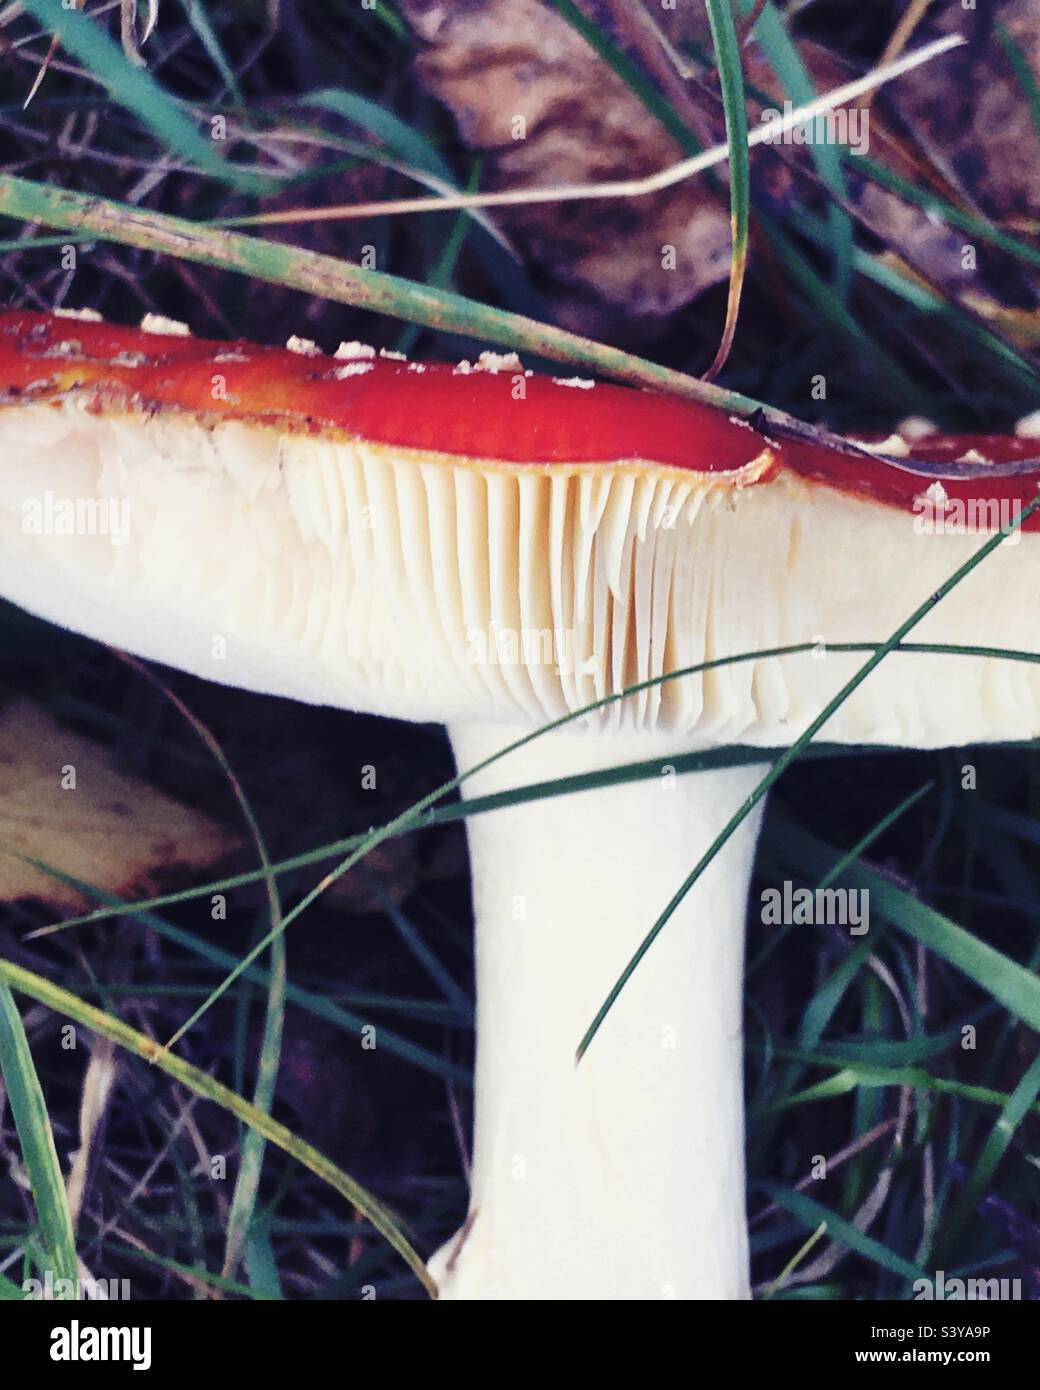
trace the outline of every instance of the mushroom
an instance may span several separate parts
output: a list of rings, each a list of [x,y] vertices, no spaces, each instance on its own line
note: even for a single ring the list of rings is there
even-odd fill
[[[750,1294],[744,1192],[741,1008],[744,921],[761,806],[748,816],[690,891],[623,991],[579,1066],[574,1046],[666,902],[762,777],[761,764],[675,777],[672,757],[720,745],[785,746],[802,733],[863,662],[826,644],[882,641],[979,548],[981,534],[1033,498],[1040,478],[1028,438],[957,440],[927,434],[844,448],[796,437],[777,444],[751,424],[690,401],[526,373],[515,359],[490,357],[452,368],[404,362],[349,344],[332,359],[295,340],[290,351],[109,327],[101,322],[13,312],[0,318],[0,593],[32,612],[130,651],[217,681],[353,710],[447,724],[461,772],[542,725],[640,683],[643,688],[534,739],[465,782],[467,796],[653,759],[660,776],[490,811],[469,820],[478,992],[475,1130],[469,1219],[431,1262],[444,1298],[739,1299]],[[891,655],[829,718],[827,740],[926,747],[1040,735],[1039,668],[939,654]],[[1040,552],[1031,518],[920,622],[915,640],[1031,647]],[[814,652],[771,656],[645,684],[719,657],[812,642]],[[124,507],[129,529],[118,544],[111,521]]]

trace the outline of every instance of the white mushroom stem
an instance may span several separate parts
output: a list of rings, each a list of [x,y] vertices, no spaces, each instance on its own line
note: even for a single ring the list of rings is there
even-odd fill
[[[468,821],[476,925],[477,1051],[471,1206],[466,1226],[430,1263],[445,1299],[737,1299],[749,1297],[745,1202],[742,1058],[742,979],[746,902],[760,816],[753,812],[698,881],[624,989],[579,1066],[574,1049],[607,993],[673,893],[763,773],[757,766],[651,779],[487,812]],[[463,784],[469,797],[643,759],[675,757],[677,741],[660,734],[559,732],[545,735]],[[477,725],[450,729],[458,766],[465,771],[520,735],[515,729]]]

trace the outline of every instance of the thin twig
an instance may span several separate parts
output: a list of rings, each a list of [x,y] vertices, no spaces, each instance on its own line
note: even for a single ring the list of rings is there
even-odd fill
[[[645,177],[589,184],[567,185],[379,201],[314,209],[290,209],[228,220],[225,225],[272,225],[479,208],[556,203],[614,198],[637,198],[663,191],[729,159],[729,144],[721,144]],[[748,137],[749,148],[779,139],[783,134],[865,94],[966,42],[962,35],[944,37],[888,65],[874,70],[756,128]]]

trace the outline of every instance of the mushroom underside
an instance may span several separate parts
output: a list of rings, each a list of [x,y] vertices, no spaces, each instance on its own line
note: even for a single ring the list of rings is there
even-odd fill
[[[328,434],[172,413],[100,413],[74,398],[0,408],[0,590],[14,602],[63,625],[220,682],[415,720],[542,723],[678,669],[758,650],[810,643],[813,652],[750,661],[662,682],[582,720],[597,727],[672,731],[699,747],[719,743],[784,744],[796,736],[864,659],[826,644],[881,641],[982,544],[978,533],[953,529],[922,535],[920,517],[783,472],[741,488],[726,474],[694,473],[633,462],[597,465],[507,465],[393,448]],[[827,723],[828,740],[930,746],[1040,734],[1040,669],[1019,663],[903,653],[889,659]],[[1030,649],[1040,543],[1016,533],[918,625],[914,640]]]

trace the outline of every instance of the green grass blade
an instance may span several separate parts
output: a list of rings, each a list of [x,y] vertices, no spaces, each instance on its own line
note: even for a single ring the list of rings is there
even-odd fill
[[[155,80],[146,68],[133,66],[122,49],[94,19],[63,4],[61,0],[22,0],[22,7],[59,39],[63,47],[85,65],[106,88],[114,102],[126,108],[170,150],[192,162],[199,170],[243,191],[259,192],[269,190],[273,185],[272,181],[249,171],[238,169],[220,156],[218,143],[202,133],[180,106]]]
[[[851,886],[869,890],[872,911],[971,978],[986,992],[1035,1030],[1040,1032],[1040,977],[966,931],[941,913],[921,902],[877,871],[861,864],[848,867],[842,877]],[[796,849],[802,863],[815,865],[822,873],[838,856],[838,852],[805,830],[788,822],[784,833]]]
[[[827,1223],[822,1221],[817,1228],[805,1241],[784,1267],[780,1274],[770,1285],[763,1296],[767,1300],[773,1298],[783,1287],[791,1276],[804,1261],[808,1255],[827,1232]]]
[[[355,92],[336,88],[329,88],[313,92],[302,98],[299,104],[329,111],[345,118],[374,135],[399,159],[433,175],[445,185],[457,189],[457,180],[451,167],[424,134],[415,130],[391,110]]]
[[[281,905],[271,912],[271,962],[253,1103],[260,1112],[271,1113],[281,1056],[287,983],[287,969],[284,936],[280,929]],[[228,1221],[223,1276],[229,1278],[234,1274],[254,1216],[266,1144],[264,1136],[254,1129],[246,1129],[241,1143],[238,1169]],[[269,882],[273,896],[277,902],[276,879],[270,874]]]
[[[731,0],[706,0],[723,100],[729,156],[731,227],[733,241],[725,323],[719,347],[705,378],[712,381],[726,364],[735,337],[748,257],[750,206],[750,160],[745,89],[740,49]]]
[[[1028,103],[1031,116],[1038,138],[1040,138],[1040,84],[1021,46],[1004,24],[998,21],[995,25],[995,33],[1016,78],[1020,85]]]
[[[979,322],[955,302],[948,301],[934,291],[907,277],[897,266],[886,263],[879,258],[857,250],[854,261],[855,269],[867,279],[902,299],[922,316],[954,328],[977,348],[979,359],[992,371],[1005,368],[1014,375],[1015,385],[1020,390],[1036,390],[1038,371],[1016,348]],[[803,218],[799,224],[810,231],[809,219]]]
[[[2,173],[0,177],[0,215],[56,227],[205,264],[444,331],[491,342],[639,385],[674,392],[743,416],[762,410],[772,423],[783,416],[758,402],[622,351],[516,313],[496,309],[460,295],[282,243],[213,228],[188,219],[172,217]]]
[[[436,1288],[421,1259],[404,1235],[392,1213],[363,1187],[314,1147],[204,1071],[162,1048],[147,1036],[54,983],[14,963],[0,958],[0,983],[77,1022],[155,1066],[193,1093],[217,1104],[254,1129],[357,1207],[406,1263],[427,1290],[436,1297]]]
[[[863,325],[832,287],[817,272],[795,246],[784,228],[764,218],[763,226],[773,253],[807,302],[844,340],[850,353],[858,363],[865,359],[876,369],[871,378],[907,411],[926,408],[927,400],[921,387]]]
[[[434,809],[431,803],[455,790],[475,769],[449,780],[413,806],[399,819],[380,828],[390,838],[523,802],[660,776],[661,761],[649,760],[570,778],[558,779]],[[123,903],[73,879],[67,880],[80,891],[105,900],[109,905],[31,932],[28,940],[113,916],[135,915],[257,882],[266,876],[264,871],[253,870],[135,903]],[[640,691],[693,674],[763,659],[811,653],[819,649],[816,643],[804,642],[713,659],[655,677],[581,708],[507,746],[487,761],[488,766],[543,734]],[[774,761],[785,749],[735,746],[690,754],[678,754],[666,760],[680,773]],[[893,651],[900,654],[943,654],[1040,664],[1040,653],[966,644],[901,642]],[[348,854],[363,845],[367,837],[358,835],[293,857],[271,866],[278,875]],[[850,757],[857,752],[880,753],[892,750],[868,745],[854,746],[813,743],[803,751],[802,757]],[[880,642],[830,643],[827,650],[836,653],[866,653],[879,650]],[[46,873],[66,877],[47,863],[26,855],[26,861]],[[20,857],[12,847],[6,849],[14,857]]]
[[[818,1044],[848,988],[875,948],[876,942],[865,936],[841,961],[836,969],[815,992],[804,1012],[798,1035],[799,1045],[808,1050]],[[824,889],[837,882],[847,867],[861,857],[873,842],[934,787],[934,782],[929,782],[908,796],[875,826],[836,864],[819,880],[818,887]]]
[[[456,982],[451,973],[428,944],[405,912],[397,906],[378,881],[366,875],[367,883],[383,910],[414,957],[446,999],[459,1012],[468,1012],[472,1010],[472,1002]]]
[[[977,215],[965,212],[928,191],[920,189],[909,180],[866,156],[857,156],[854,167],[866,178],[952,226],[983,240],[1035,267],[1040,267],[1040,249],[1001,230]]]
[[[935,1256],[936,1263],[940,1265],[956,1247],[959,1236],[973,1213],[1020,1126],[1028,1114],[1037,1110],[1036,1099],[1040,1089],[1040,1056],[1036,1057],[1007,1100],[990,1133],[956,1202],[943,1221],[939,1246]]]
[[[280,1300],[284,1298],[275,1251],[271,1239],[269,1227],[263,1223],[254,1223],[249,1233],[245,1258],[251,1286],[258,1297]]]
[[[776,1204],[788,1212],[809,1229],[814,1230],[825,1222],[829,1238],[879,1266],[912,1281],[924,1279],[926,1275],[922,1269],[875,1239],[858,1230],[854,1225],[814,1200],[798,1192],[777,1188],[770,1183],[761,1186]]]
[[[848,203],[848,191],[844,175],[843,154],[839,146],[813,141],[808,147],[821,181],[834,197],[827,210],[835,289],[840,301],[847,298],[851,277],[854,241],[851,219],[843,206]],[[818,94],[806,67],[787,30],[785,19],[770,0],[756,23],[756,37],[793,105],[798,107],[814,101]],[[752,9],[751,0],[744,0],[745,15]]]
[[[388,0],[371,0],[370,6],[366,7],[397,39],[411,40],[411,33],[407,25],[398,13],[394,5]]]
[[[107,902],[100,914],[129,915],[166,939],[225,970],[235,971],[241,962],[238,957],[145,909],[145,905],[126,904],[42,861],[34,861],[39,869],[80,892]],[[378,1042],[381,1048],[445,1080],[466,1086],[472,1082],[468,1072],[381,1025]],[[360,1038],[371,1021],[341,1007],[317,993],[289,983],[285,988],[288,1001]],[[239,973],[256,985],[270,990],[270,974],[251,961]],[[227,890],[227,884],[207,885],[202,896]],[[248,874],[249,883],[265,877],[266,872],[262,870]]]
[[[762,1105],[761,1112],[767,1114],[842,1095],[861,1089],[874,1089],[890,1087],[906,1087],[920,1092],[952,1096],[978,1105],[1006,1107],[1010,1098],[1006,1093],[992,1088],[964,1083],[933,1075],[923,1068],[909,1067],[887,1067],[865,1063],[842,1064],[844,1050],[829,1044],[823,1053],[779,1047],[778,1055],[809,1066],[838,1068],[831,1075],[799,1092]],[[1036,1114],[1040,1114],[1040,1104],[1029,1107]]]
[[[131,655],[122,659],[173,706],[198,737],[220,769],[232,791],[251,835],[265,880],[271,928],[271,966],[269,971],[259,1060],[253,1102],[259,1110],[271,1112],[280,1062],[286,997],[287,969],[284,938],[280,929],[282,913],[277,876],[273,873],[264,835],[250,803],[218,740],[193,712],[149,667]],[[263,1136],[251,1129],[244,1130],[228,1223],[223,1277],[232,1277],[255,1209],[265,1146]]]
[[[237,1295],[246,1299],[263,1300],[280,1296],[261,1292],[256,1288],[222,1276],[214,1275],[201,1265],[189,1265],[166,1256],[158,1255],[151,1251],[113,1241],[110,1246],[124,1258],[153,1266],[172,1273],[197,1286]]]
[[[865,853],[870,846],[920,800],[935,784],[930,782],[905,799],[868,831],[840,864],[835,866],[816,886],[824,890],[838,879],[846,861],[850,863]],[[748,963],[745,973],[746,979],[760,968],[787,934],[789,928],[785,927],[771,935],[769,940],[754,959]],[[810,744],[802,756],[810,760],[819,755],[819,751],[829,745]],[[774,760],[782,750],[770,750],[769,762]]]
[[[236,106],[240,107],[244,105],[243,96],[235,74],[227,59],[203,5],[199,0],[180,0],[190,25],[196,34],[218,71],[223,82]]]
[[[799,1046],[808,1049],[814,1047],[820,1040],[851,984],[875,949],[875,942],[868,937],[864,937],[841,959],[838,965],[813,994],[804,1012],[798,1035]]]
[[[71,1217],[47,1108],[22,1021],[10,989],[0,978],[0,1072],[3,1076],[38,1218],[40,1234],[55,1280],[77,1281],[77,1261]]]
[[[835,1064],[849,1063],[876,1066],[903,1067],[942,1056],[960,1045],[963,1040],[963,1024],[959,1024],[936,1035],[923,1035],[897,1039],[872,1035],[868,1038],[829,1039],[824,1047],[829,1057]],[[977,1022],[994,1011],[994,1005],[987,1005],[967,1017],[966,1022]]]

